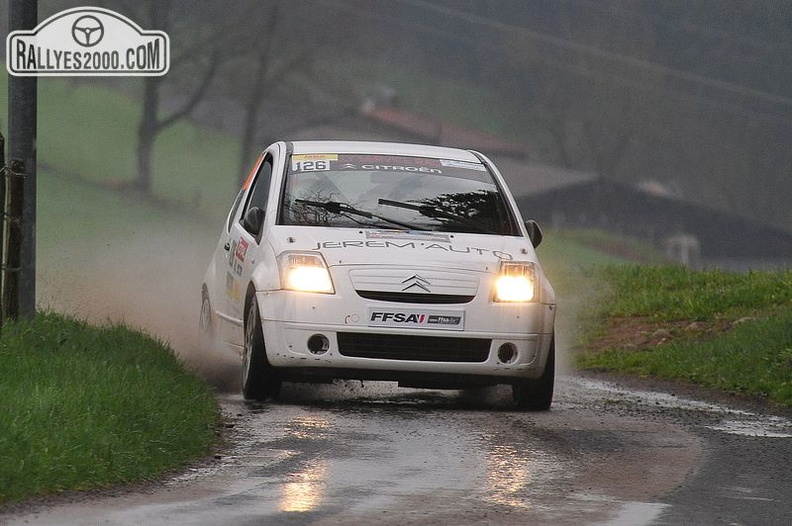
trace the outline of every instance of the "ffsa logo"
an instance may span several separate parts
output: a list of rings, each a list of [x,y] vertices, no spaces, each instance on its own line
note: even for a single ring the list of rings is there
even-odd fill
[[[427,328],[461,330],[464,328],[464,311],[450,311],[438,312],[434,311],[428,312],[417,310],[383,310],[372,308],[369,311],[368,326]]]
[[[397,324],[424,324],[427,315],[423,314],[396,312],[372,312],[370,318],[370,322],[381,322],[386,324],[390,322]]]
[[[10,75],[21,76],[160,76],[166,74],[170,65],[170,53],[169,38],[165,32],[144,30],[134,22],[123,15],[107,9],[95,7],[80,7],[63,11],[48,18],[31,31],[13,31],[8,35],[6,43],[6,67]]]

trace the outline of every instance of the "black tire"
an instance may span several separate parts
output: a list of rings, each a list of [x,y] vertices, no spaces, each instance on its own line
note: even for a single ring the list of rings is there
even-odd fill
[[[550,409],[552,402],[554,389],[555,367],[555,348],[554,337],[551,341],[549,352],[543,373],[538,379],[526,380],[512,386],[513,397],[516,407],[521,410],[540,411],[546,411]]]
[[[259,401],[276,398],[280,392],[281,382],[278,374],[267,360],[259,311],[255,297],[250,300],[246,313],[244,327],[244,340],[242,390],[244,398]]]

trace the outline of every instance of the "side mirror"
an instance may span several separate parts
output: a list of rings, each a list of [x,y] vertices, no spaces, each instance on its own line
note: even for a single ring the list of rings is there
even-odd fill
[[[265,212],[261,209],[257,207],[252,207],[247,212],[243,219],[242,224],[243,228],[253,236],[258,237],[261,232],[261,230],[264,220]]]
[[[530,239],[532,243],[535,248],[539,246],[542,241],[543,237],[542,231],[538,223],[534,220],[526,220],[525,225]]]

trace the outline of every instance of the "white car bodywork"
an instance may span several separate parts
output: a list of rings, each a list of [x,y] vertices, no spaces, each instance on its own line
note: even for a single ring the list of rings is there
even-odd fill
[[[555,295],[539,264],[534,248],[542,236],[534,222],[524,223],[501,175],[491,161],[477,152],[448,148],[392,143],[324,141],[278,142],[263,151],[229,214],[204,280],[201,325],[216,345],[236,350],[244,357],[243,393],[250,399],[275,396],[282,381],[324,381],[336,378],[394,380],[405,386],[449,388],[511,383],[519,408],[549,409],[553,391]],[[501,274],[514,274],[518,280],[496,292],[496,282]],[[456,207],[454,215],[437,204],[451,200]],[[527,297],[509,297],[527,283]],[[467,190],[454,193],[444,191],[444,184]],[[498,206],[494,220],[483,217]]]

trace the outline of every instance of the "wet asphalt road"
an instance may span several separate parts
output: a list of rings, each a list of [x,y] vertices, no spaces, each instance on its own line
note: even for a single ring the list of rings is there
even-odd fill
[[[251,404],[232,394],[220,397],[228,428],[228,446],[219,458],[144,491],[63,503],[2,519],[11,524],[111,524],[271,525],[287,524],[554,524],[663,525],[696,524],[792,525],[792,420],[670,395],[631,390],[593,379],[562,377],[552,411],[544,413],[513,412],[506,389],[467,392],[396,389],[392,384],[347,382],[329,386],[285,386],[282,401],[276,404]]]

